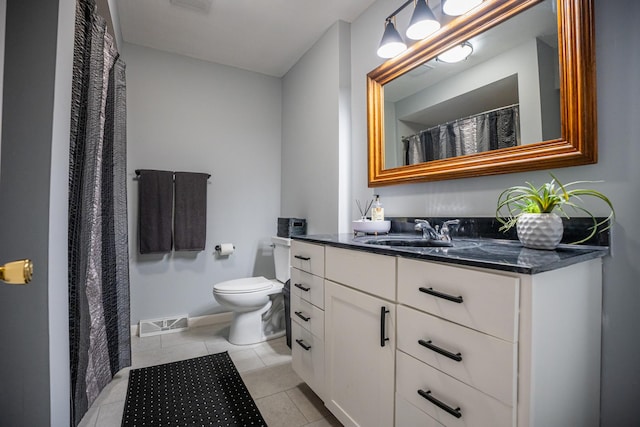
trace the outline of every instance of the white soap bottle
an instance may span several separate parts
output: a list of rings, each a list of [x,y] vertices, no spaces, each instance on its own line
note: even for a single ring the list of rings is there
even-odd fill
[[[379,195],[376,195],[376,198],[372,208],[372,212],[371,215],[372,221],[384,221],[384,209],[379,199]]]

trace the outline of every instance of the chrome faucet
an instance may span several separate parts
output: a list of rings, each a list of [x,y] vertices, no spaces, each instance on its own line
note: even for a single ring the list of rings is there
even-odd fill
[[[437,225],[434,229],[427,220],[415,219],[415,224],[414,229],[417,231],[422,231],[423,239],[445,241],[450,242],[451,240],[450,231],[449,226],[454,225],[458,225],[461,221],[458,219],[445,221],[441,228]]]
[[[415,224],[414,229],[417,231],[422,231],[423,239],[439,240],[438,232],[433,228],[427,220],[415,219]]]

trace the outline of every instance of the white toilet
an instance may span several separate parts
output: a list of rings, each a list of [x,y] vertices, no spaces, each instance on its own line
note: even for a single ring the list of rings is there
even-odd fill
[[[265,279],[263,276],[237,279],[218,283],[214,285],[213,292],[214,298],[219,304],[233,312],[233,316],[228,339],[230,343],[238,345],[245,345],[257,343],[285,335],[285,325],[284,304],[282,292],[284,284],[290,277],[290,238],[274,237],[270,238],[274,246],[274,256],[276,280]]]

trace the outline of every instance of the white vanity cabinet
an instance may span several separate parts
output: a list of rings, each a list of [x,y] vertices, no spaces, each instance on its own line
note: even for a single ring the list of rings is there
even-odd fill
[[[395,320],[396,313],[395,292],[396,258],[330,247],[326,247],[325,315],[325,351],[326,373],[325,406],[346,426],[387,427],[394,425],[394,400],[396,331]]]
[[[324,360],[325,355],[324,336],[324,246],[293,240],[291,246],[291,276],[290,287],[291,308],[292,366],[294,370],[320,398],[324,398],[324,385],[325,381]]]
[[[294,348],[294,368],[321,397],[329,410],[346,426],[449,427],[456,426],[503,427],[595,427],[599,425],[602,278],[602,253],[566,262],[559,256],[551,257],[557,268],[534,274],[518,273],[520,266],[512,271],[475,267],[414,257],[395,256],[337,246],[304,244],[322,254],[324,277],[313,274],[301,264],[292,269],[292,277],[309,287],[308,291],[292,288],[292,297],[301,297],[294,305],[317,320],[324,315],[324,329],[313,320],[307,322],[292,313],[292,318],[305,344],[314,341],[311,351],[321,348],[323,355],[297,363],[303,351]],[[322,289],[322,303],[317,294]],[[301,243],[294,240],[294,249]],[[549,255],[541,251],[538,256]]]

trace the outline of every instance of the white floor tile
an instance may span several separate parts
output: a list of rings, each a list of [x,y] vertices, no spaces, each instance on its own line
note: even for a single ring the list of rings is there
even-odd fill
[[[135,352],[148,350],[157,349],[161,347],[161,337],[158,335],[155,336],[141,337],[136,336],[132,337],[131,342],[132,348],[132,352]]]
[[[237,369],[240,373],[265,367],[265,365],[260,358],[253,349],[248,349],[244,350],[238,350],[230,351],[229,355]]]
[[[285,392],[275,394],[260,399],[256,399],[256,404],[268,426],[273,427],[299,427],[307,424],[307,420],[287,395]]]
[[[87,412],[83,417],[81,421],[78,426],[79,427],[95,427],[98,414],[100,407],[97,405],[93,405]]]
[[[121,426],[122,422],[122,418],[124,411],[124,401],[120,402],[116,402],[107,404],[100,406],[96,422],[95,427],[116,427]]]
[[[287,394],[296,406],[309,422],[312,422],[320,420],[330,415],[329,410],[324,405],[322,401],[309,387],[306,383],[301,383],[296,387],[286,391]]]
[[[202,356],[209,354],[204,342],[200,341],[201,342],[195,342],[163,348],[156,350],[148,350],[136,353],[133,354],[133,368],[138,368],[152,366]]]
[[[288,390],[299,385],[302,381],[298,375],[293,370],[290,364],[284,364],[266,367],[240,374],[252,397],[256,399]]]
[[[286,345],[286,341],[283,337],[278,339],[272,340],[262,343],[254,349],[265,365],[273,365],[291,362],[291,349]]]

